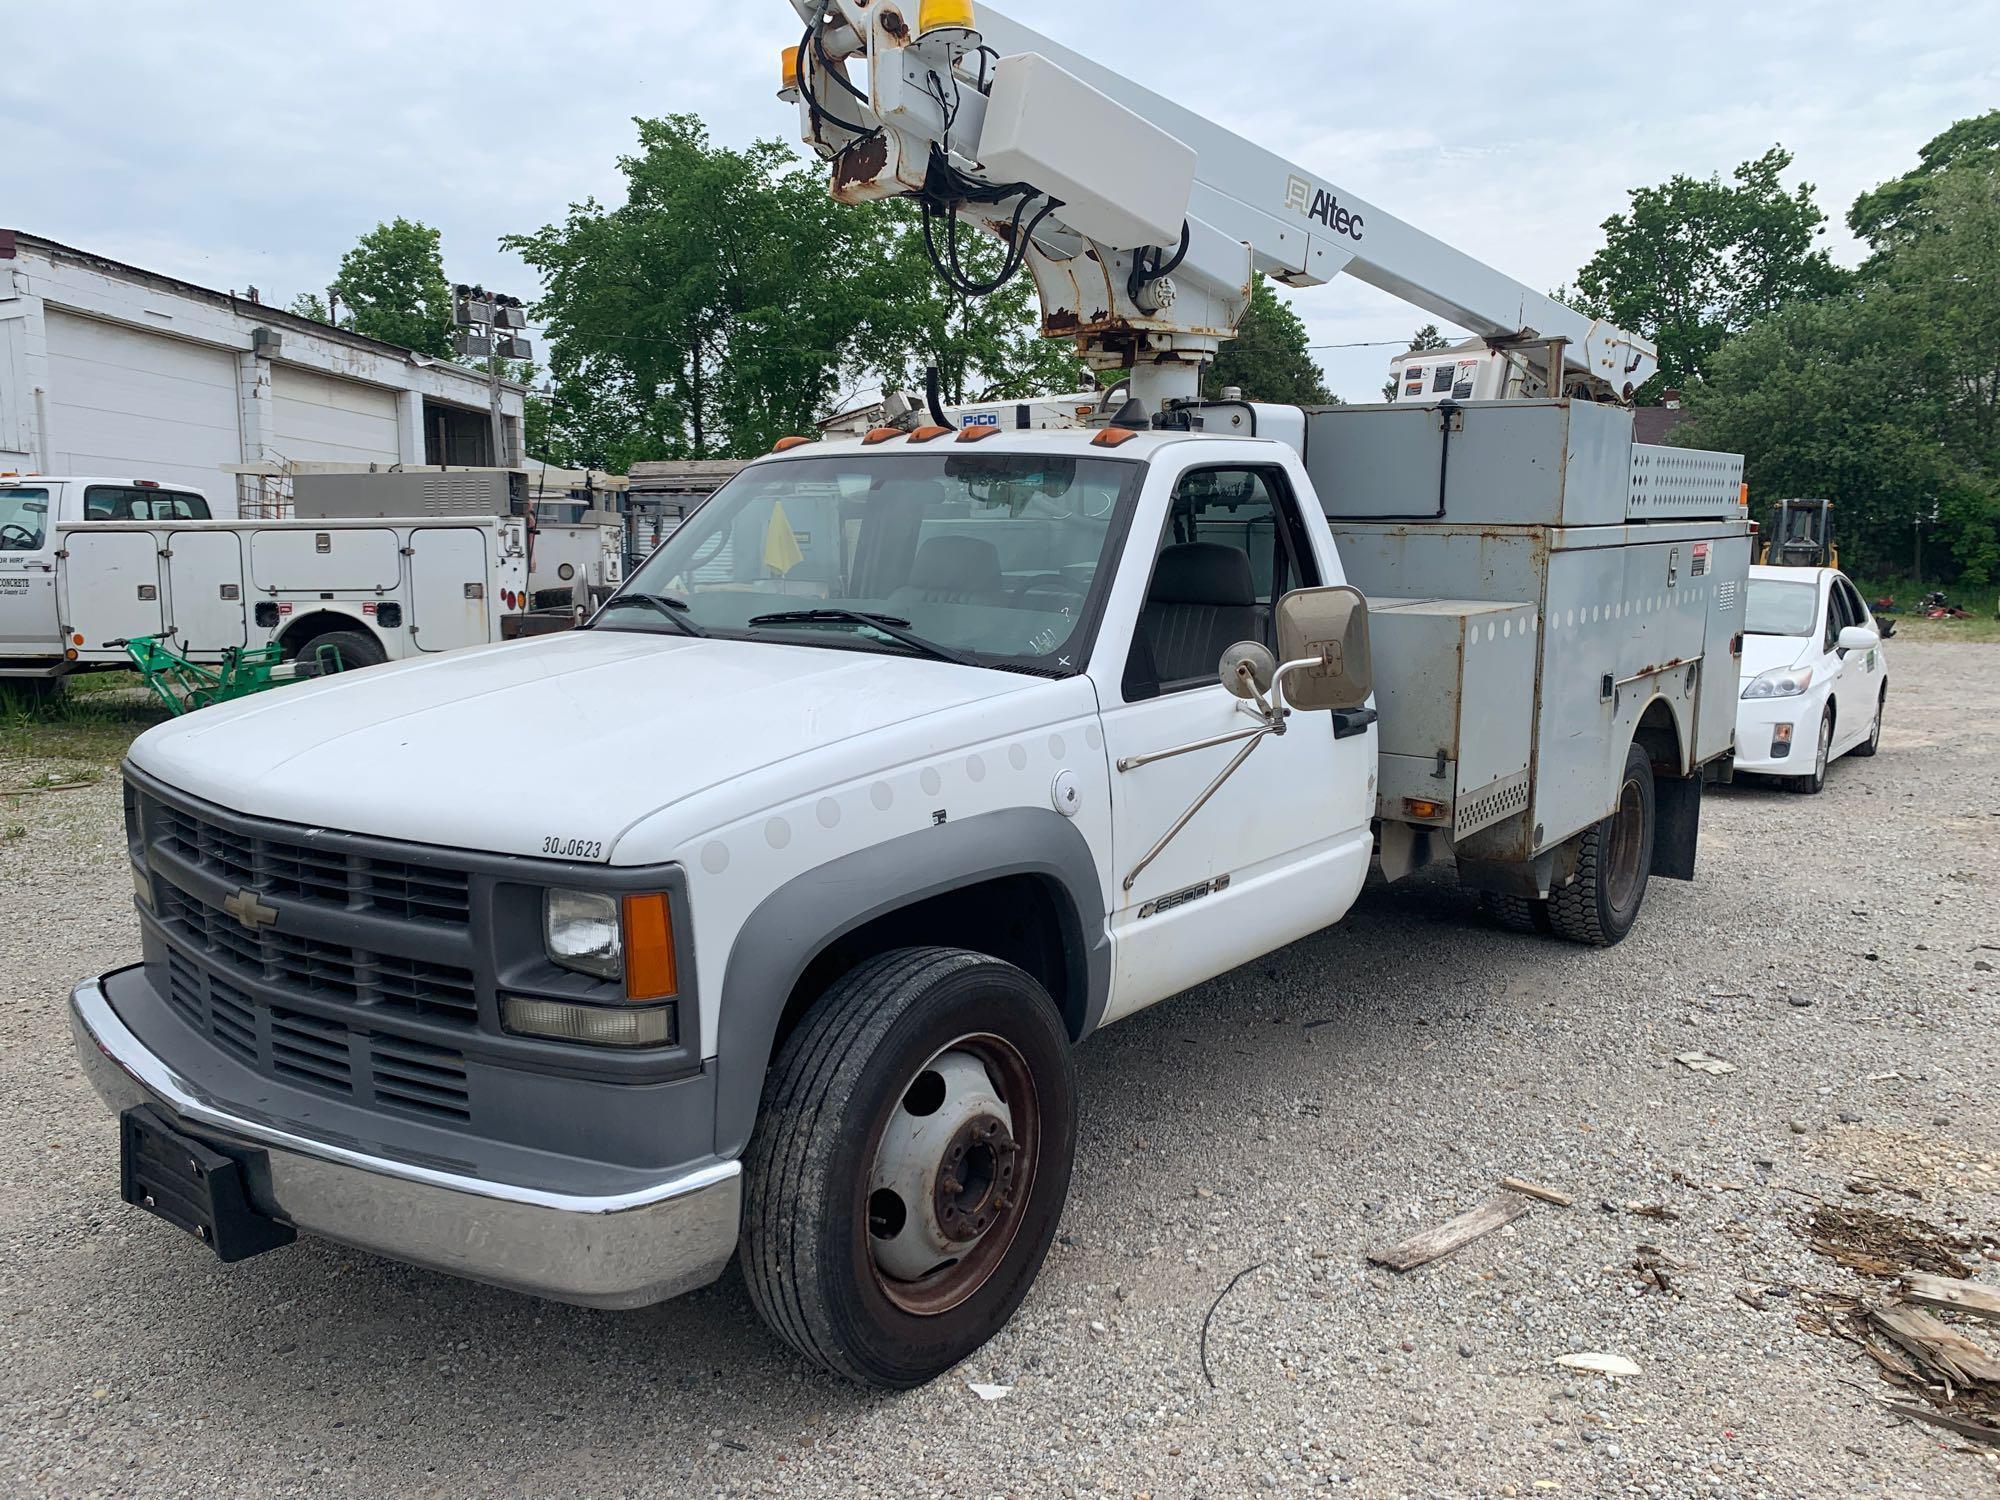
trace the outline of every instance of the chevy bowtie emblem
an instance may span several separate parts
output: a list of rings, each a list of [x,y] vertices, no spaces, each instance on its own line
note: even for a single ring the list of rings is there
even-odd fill
[[[277,909],[261,902],[254,892],[246,889],[240,890],[226,898],[223,903],[223,909],[253,933],[276,922],[279,915]]]

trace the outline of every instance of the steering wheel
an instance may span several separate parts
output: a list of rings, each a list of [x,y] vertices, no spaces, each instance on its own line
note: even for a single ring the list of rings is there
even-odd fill
[[[18,524],[9,523],[0,526],[0,549],[12,545],[21,550],[33,550],[39,547],[40,541],[37,536]],[[18,538],[18,543],[12,540]]]

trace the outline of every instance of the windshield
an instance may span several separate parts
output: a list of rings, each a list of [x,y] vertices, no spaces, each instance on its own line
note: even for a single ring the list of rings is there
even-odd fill
[[[0,488],[0,552],[38,551],[44,543],[49,504],[49,491],[44,488]]]
[[[1745,629],[1747,634],[1804,637],[1813,633],[1818,610],[1818,586],[1814,583],[1752,579],[1748,588]]]
[[[865,454],[783,461],[754,467],[720,490],[628,581],[621,597],[650,596],[660,607],[613,608],[599,617],[598,628],[772,639],[909,654],[928,654],[1061,675],[1081,670],[1110,574],[1106,561],[1129,516],[1141,468],[1111,459],[961,453]],[[877,615],[879,627],[855,615]]]

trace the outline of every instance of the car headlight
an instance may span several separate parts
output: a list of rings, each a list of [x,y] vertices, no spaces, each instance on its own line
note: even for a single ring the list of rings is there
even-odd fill
[[[1813,680],[1814,673],[1811,667],[1791,669],[1774,669],[1760,674],[1743,689],[1741,696],[1744,700],[1784,698],[1800,696],[1808,690]]]
[[[560,967],[600,978],[616,980],[624,977],[624,950],[619,899],[608,894],[551,888],[545,898],[545,945],[549,959]]]

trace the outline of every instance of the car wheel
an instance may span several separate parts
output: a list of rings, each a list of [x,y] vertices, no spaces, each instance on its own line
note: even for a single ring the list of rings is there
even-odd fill
[[[1649,884],[1655,837],[1655,790],[1651,760],[1642,746],[1630,746],[1614,812],[1578,837],[1578,877],[1572,884],[1552,892],[1546,905],[1552,929],[1559,936],[1591,946],[1610,947],[1625,939],[1635,924]]]
[[[1814,768],[1811,774],[1797,779],[1793,788],[1802,795],[1817,795],[1824,790],[1830,765],[1835,722],[1833,709],[1830,705],[1822,716],[1815,753]]]
[[[903,1390],[923,1384],[965,1359],[1003,1328],[1025,1298],[1054,1239],[1067,1193],[1076,1140],[1076,1084],[1068,1035],[1052,1000],[1036,981],[1018,968],[969,951],[930,948],[897,951],[871,960],[836,982],[786,1044],[771,1072],[746,1163],[748,1183],[741,1247],[747,1286],[760,1314],[791,1347],[826,1371],[864,1385]]]
[[[1855,756],[1863,758],[1873,758],[1879,751],[1886,708],[1886,701],[1888,689],[1885,683],[1878,700],[1878,706],[1868,739],[1849,753]]]

